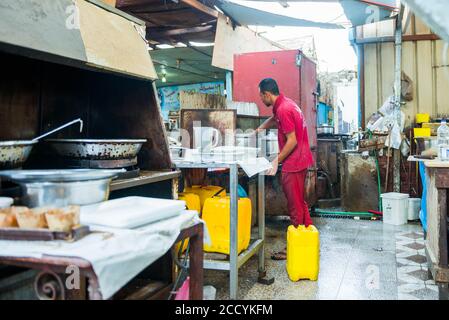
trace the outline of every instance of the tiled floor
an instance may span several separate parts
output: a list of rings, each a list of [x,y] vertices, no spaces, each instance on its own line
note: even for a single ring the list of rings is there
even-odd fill
[[[269,286],[257,283],[257,257],[253,257],[239,272],[239,299],[369,299],[373,300],[386,299],[438,299],[438,289],[434,282],[428,278],[422,229],[418,223],[399,226],[386,225],[379,221],[326,218],[315,218],[314,222],[320,232],[320,271],[318,281],[307,281],[291,282],[286,273],[284,261],[274,261],[269,258],[272,252],[285,248],[285,231],[289,221],[267,221],[266,265],[268,274],[275,277],[275,283]],[[226,272],[205,270],[205,284],[212,285],[217,289],[217,299],[227,299],[229,292],[228,277]]]

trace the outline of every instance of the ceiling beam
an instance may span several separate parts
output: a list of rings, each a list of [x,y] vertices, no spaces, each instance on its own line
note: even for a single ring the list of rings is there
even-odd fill
[[[210,31],[215,27],[212,25],[208,25],[204,26],[200,26],[188,28],[183,28],[164,30],[156,30],[150,27],[147,33],[147,38],[156,39],[154,38],[158,39],[168,37],[172,37],[202,32]]]
[[[205,5],[197,0],[180,0],[181,3],[188,5],[198,10],[215,18],[219,18],[218,17],[219,12]]]

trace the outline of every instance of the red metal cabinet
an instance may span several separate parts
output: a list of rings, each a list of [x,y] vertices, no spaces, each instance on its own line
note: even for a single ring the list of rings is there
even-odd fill
[[[316,128],[317,124],[316,115],[317,106],[316,94],[317,78],[316,71],[316,64],[305,56],[298,50],[289,50],[285,51],[262,52],[240,54],[234,56],[233,94],[233,101],[253,102],[258,105],[261,116],[268,116],[272,115],[272,108],[264,105],[260,99],[258,85],[261,80],[268,77],[272,78],[276,80],[282,93],[293,100],[299,105],[305,116],[307,124],[310,145],[316,162],[316,155],[317,137]]]

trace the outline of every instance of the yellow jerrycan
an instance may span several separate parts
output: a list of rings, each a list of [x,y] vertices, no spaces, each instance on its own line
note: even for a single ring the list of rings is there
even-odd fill
[[[204,244],[204,251],[209,252],[214,252],[226,254],[230,254],[230,196],[222,197],[218,196],[206,199],[203,209],[202,218],[205,222],[210,236],[211,241],[210,245]],[[237,245],[239,253],[248,248],[250,240],[251,230],[251,200],[248,198],[240,198],[238,201],[238,243]]]
[[[287,232],[287,256],[286,267],[288,275],[291,281],[297,281],[301,279],[307,279],[315,281],[318,279],[319,267],[320,246],[319,237],[319,233],[315,226],[311,225],[307,227],[300,225],[296,228],[292,225],[289,225]]]
[[[178,194],[178,198],[179,200],[183,200],[186,202],[186,206],[188,210],[196,210],[200,215],[201,210],[200,199],[198,195],[193,193],[187,193],[183,192],[185,193],[180,193]],[[186,239],[183,246],[182,251],[183,253],[187,249],[188,241],[188,239]],[[179,251],[179,248],[182,242],[182,241],[177,243],[175,247],[176,253],[180,252]]]
[[[187,209],[190,210],[196,210],[199,214],[201,211],[201,203],[200,198],[197,194],[193,193],[184,192],[178,194],[178,199],[180,200],[184,200],[186,203]]]
[[[187,187],[184,189],[184,193],[193,193],[198,195],[200,199],[201,210],[198,212],[201,212],[203,207],[206,200],[207,199],[216,195],[222,196],[226,196],[226,189],[219,186],[202,186],[196,185],[191,187]]]

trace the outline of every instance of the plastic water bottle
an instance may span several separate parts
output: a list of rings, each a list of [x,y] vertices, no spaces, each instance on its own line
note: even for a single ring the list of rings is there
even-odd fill
[[[441,161],[449,161],[448,153],[449,147],[449,128],[446,122],[447,121],[443,119],[437,131],[437,133],[438,155]]]

